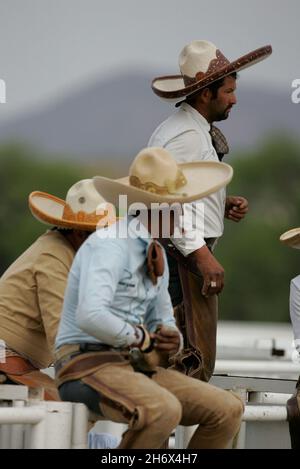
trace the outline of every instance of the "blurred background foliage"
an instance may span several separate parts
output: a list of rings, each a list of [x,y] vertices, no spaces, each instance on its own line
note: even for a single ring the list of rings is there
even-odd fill
[[[291,278],[300,273],[300,252],[287,248],[279,243],[279,235],[290,228],[300,226],[300,194],[299,185],[300,163],[300,144],[285,136],[274,135],[259,146],[250,150],[240,152],[225,160],[234,167],[235,172],[233,180],[228,189],[228,194],[245,196],[249,200],[250,211],[246,219],[238,224],[229,221],[225,221],[225,234],[216,251],[216,256],[225,268],[225,288],[220,298],[220,319],[267,321],[289,321],[288,307],[289,285]],[[41,157],[37,150],[21,145],[10,144],[0,147],[0,220],[1,225],[0,274],[45,230],[45,226],[33,218],[28,208],[28,194],[34,190],[41,190],[63,198],[71,185],[80,179],[91,177],[96,174],[114,176],[116,168],[111,167],[107,161],[99,159],[99,165],[92,165],[88,163],[72,163],[48,155]]]
[[[300,253],[281,244],[278,239],[284,231],[300,226],[300,186],[299,182],[300,166],[300,145],[287,137],[275,135],[250,152],[242,152],[227,160],[234,168],[234,178],[227,191],[230,195],[242,195],[248,199],[250,209],[246,219],[237,224],[228,220],[225,223],[225,233],[216,251],[216,256],[225,268],[225,289],[220,298],[220,315],[222,319],[268,321],[289,321],[289,284],[291,279],[300,273]]]

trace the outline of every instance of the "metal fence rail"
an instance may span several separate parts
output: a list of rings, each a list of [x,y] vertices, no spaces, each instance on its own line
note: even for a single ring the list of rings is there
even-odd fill
[[[19,449],[23,448],[40,449],[54,449],[87,448],[88,416],[88,411],[85,405],[66,402],[52,402],[27,398],[27,388],[22,386],[16,386],[0,385],[0,449]],[[286,402],[290,396],[294,383],[281,380],[277,383],[284,392],[275,393],[273,380],[258,380],[256,390],[253,379],[241,378],[241,386],[234,389],[243,398],[245,405],[245,411],[243,417],[243,422],[239,434],[233,443],[233,448],[245,448],[247,444],[246,431],[246,425],[273,423],[284,424],[287,420]],[[178,426],[175,432],[175,448],[181,449],[186,448],[191,437],[196,427],[184,427]],[[103,430],[113,434],[117,432],[119,436],[125,430],[123,426],[103,422]],[[232,390],[232,377],[215,377],[221,387]],[[262,387],[272,387],[272,392],[263,391]],[[233,380],[237,384],[237,377]]]
[[[10,386],[9,390],[5,389],[1,389],[0,412],[0,449],[20,449],[24,448],[37,449],[54,449],[87,448],[88,414],[86,406],[82,404],[77,404],[66,402],[54,402],[38,400],[18,399],[13,400],[9,399],[15,388],[16,394],[20,393],[21,386]],[[1,385],[2,388],[8,385]]]

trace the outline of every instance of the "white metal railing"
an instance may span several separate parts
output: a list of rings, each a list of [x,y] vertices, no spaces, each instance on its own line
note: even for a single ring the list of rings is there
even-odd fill
[[[259,422],[274,421],[287,421],[287,410],[285,405],[263,405],[257,404],[259,405],[249,405],[245,407],[245,411],[243,417],[243,421],[246,422],[255,421]]]
[[[26,399],[27,394],[22,391],[23,386],[14,386],[0,385],[0,449],[6,448],[13,449],[30,448],[34,449],[43,448],[54,449],[87,448],[88,416],[88,411],[85,405],[66,402],[60,402],[44,401],[36,399]],[[243,417],[243,421],[240,432],[234,443],[234,448],[245,448],[245,427],[247,422],[286,422],[287,418],[286,402],[291,394],[270,392],[248,392],[246,388],[236,389],[245,403],[245,411]],[[196,427],[184,427],[178,426],[175,433],[175,448],[181,449],[186,447]],[[111,422],[99,422],[102,431],[120,436],[125,429],[123,424],[116,425]],[[24,398],[8,401],[9,394]]]
[[[245,410],[243,415],[241,429],[232,446],[236,449],[241,449],[245,448],[246,440],[246,426],[247,422],[287,422],[287,414],[286,401],[290,398],[291,394],[260,392],[250,392],[248,398],[248,402],[245,402]],[[186,448],[197,426],[188,427],[178,426],[175,432],[175,448],[180,449]],[[247,394],[247,390],[240,389],[239,394],[244,396],[245,401]]]
[[[221,374],[236,375],[240,376],[255,377],[278,378],[296,379],[299,375],[299,364],[290,361],[270,360],[222,360],[216,360],[215,373],[216,375]]]
[[[10,403],[1,401],[0,406],[0,448],[15,449],[27,448],[34,449],[54,449],[87,448],[88,414],[86,406],[82,404],[77,404],[66,402],[38,401],[39,400],[27,401],[18,400]]]

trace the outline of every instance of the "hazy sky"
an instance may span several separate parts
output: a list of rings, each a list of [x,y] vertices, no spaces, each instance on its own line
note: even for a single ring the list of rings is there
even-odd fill
[[[5,80],[7,88],[7,103],[0,106],[0,113],[8,117],[20,111],[35,107],[75,87],[82,86],[86,81],[104,77],[123,69],[151,69],[155,74],[178,73],[178,55],[184,45],[194,39],[208,39],[215,43],[229,59],[235,59],[255,48],[271,43],[275,52],[269,59],[243,73],[243,80],[257,84],[261,83],[287,91],[293,80],[300,77],[300,37],[299,32],[300,0],[216,0],[212,1],[192,0],[0,0],[0,78]]]

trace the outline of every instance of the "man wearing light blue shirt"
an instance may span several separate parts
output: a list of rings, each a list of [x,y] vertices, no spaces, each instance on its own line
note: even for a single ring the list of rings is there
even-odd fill
[[[145,261],[150,244],[153,240],[144,225],[136,218],[128,217],[119,222],[119,232],[129,231],[126,238],[111,239],[109,231],[114,232],[115,226],[110,230],[105,228],[92,234],[79,251],[75,259],[70,273],[64,301],[63,314],[56,341],[56,347],[66,344],[79,343],[101,343],[119,347],[131,346],[136,340],[137,331],[135,327],[144,322],[146,329],[153,333],[160,324],[176,328],[170,297],[168,293],[168,269],[164,270],[162,277],[158,277],[158,283],[154,286],[147,275]]]
[[[189,448],[224,448],[228,446],[239,428],[243,406],[239,398],[235,395],[188,377],[171,369],[167,369],[181,346],[181,337],[175,323],[170,297],[168,293],[168,268],[164,252],[160,244],[151,237],[157,223],[159,236],[163,230],[160,216],[154,221],[152,206],[155,202],[182,203],[186,200],[198,199],[217,185],[221,187],[228,183],[232,175],[231,167],[217,163],[208,171],[210,180],[207,187],[207,167],[201,163],[181,168],[166,150],[155,148],[142,150],[132,164],[128,180],[116,181],[98,177],[93,179],[95,186],[107,201],[115,204],[115,196],[126,193],[130,204],[140,202],[145,206],[137,217],[129,216],[110,227],[98,231],[88,239],[77,253],[70,272],[56,344],[56,379],[62,399],[85,403],[90,409],[106,419],[128,424],[128,430],[124,433],[119,448],[125,449],[148,448],[160,448],[178,424],[198,426],[189,444]],[[189,169],[203,178],[203,189],[190,180]],[[168,211],[169,235],[174,231],[174,213]]]

